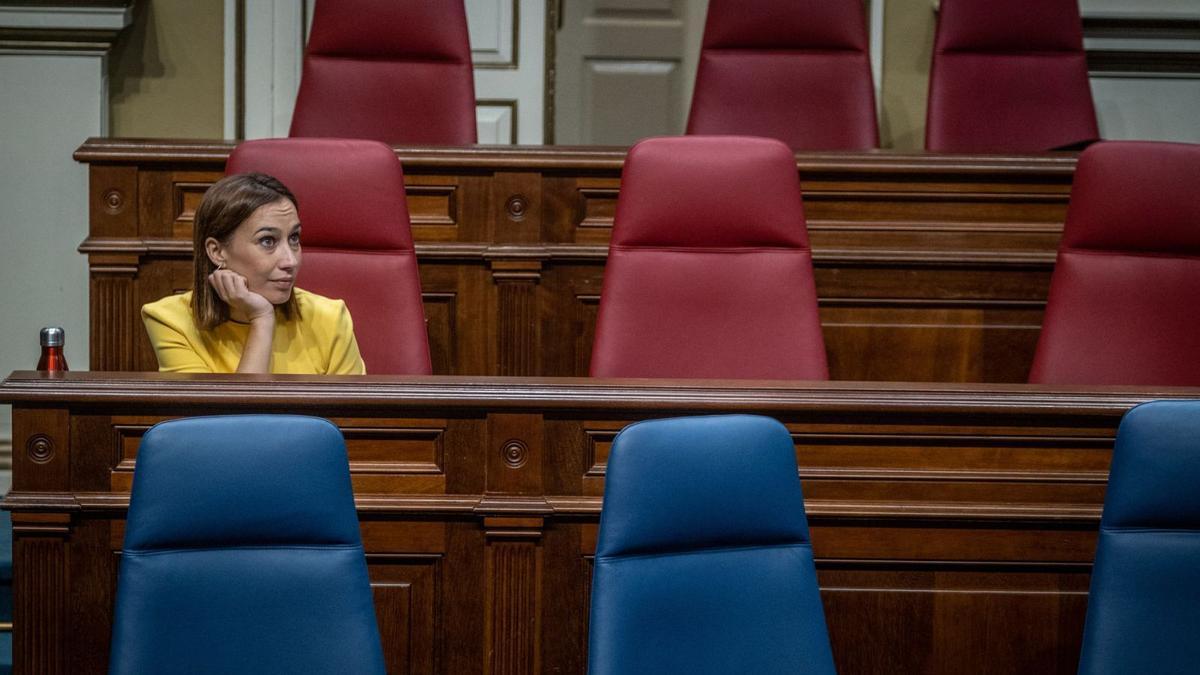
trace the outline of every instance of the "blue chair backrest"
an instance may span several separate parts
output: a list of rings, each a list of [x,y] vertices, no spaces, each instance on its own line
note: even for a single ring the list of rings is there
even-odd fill
[[[162,423],[145,433],[139,448],[119,573],[110,673],[228,672],[279,673],[384,673],[383,659],[354,502],[344,441],[338,429],[326,420],[301,416],[251,415],[181,419]]]
[[[618,435],[610,451],[594,572],[590,615],[589,670],[592,675],[623,673],[834,673],[834,668],[818,589],[793,444],[789,432],[774,419],[752,416],[711,416],[649,421],[628,426]]]
[[[1113,456],[1092,577],[1079,673],[1091,675],[1126,673],[1196,673],[1200,667],[1200,401],[1160,401],[1140,405],[1126,414],[1119,428]]]

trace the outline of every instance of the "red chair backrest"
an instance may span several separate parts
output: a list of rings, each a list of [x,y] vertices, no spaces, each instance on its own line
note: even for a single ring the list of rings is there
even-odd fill
[[[927,115],[926,148],[937,152],[1040,152],[1100,138],[1089,83],[1077,0],[941,0],[931,71]]]
[[[797,150],[856,150],[878,148],[879,142],[863,5],[862,0],[710,0],[688,127],[688,134],[740,134],[777,138]]]
[[[277,139],[242,142],[231,155],[226,168],[227,174],[260,172],[275,176],[297,196],[302,227],[302,264],[296,285],[324,296],[345,300],[354,322],[355,335],[369,374],[429,374],[431,370],[429,346],[401,166],[392,149],[376,141],[329,139]]]
[[[1050,288],[1046,314],[1029,381],[1036,383],[1160,385],[1200,386],[1200,195],[1196,194],[1200,172],[1200,145],[1140,142],[1112,142],[1093,145],[1082,154],[1077,166],[1067,219]]]
[[[675,137],[645,140],[632,147],[626,160],[603,284],[590,370],[595,377],[648,377],[826,379],[828,375],[795,157],[783,143],[771,139],[740,137]]]
[[[319,0],[316,5],[290,132],[291,136],[318,136],[373,139],[388,143],[464,145],[476,143],[475,104],[471,56],[463,0]]]

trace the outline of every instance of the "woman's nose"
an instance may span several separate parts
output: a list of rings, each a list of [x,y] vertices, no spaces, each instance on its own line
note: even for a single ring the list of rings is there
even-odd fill
[[[278,263],[279,268],[286,270],[290,270],[294,268],[298,265],[299,257],[298,252],[294,251],[289,247],[282,247],[282,252],[279,258]]]

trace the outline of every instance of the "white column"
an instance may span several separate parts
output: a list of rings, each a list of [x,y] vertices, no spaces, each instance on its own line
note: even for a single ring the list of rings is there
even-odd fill
[[[481,144],[541,144],[543,140],[545,49],[545,4],[543,0],[467,0],[466,4],[474,69],[478,139]]]
[[[306,23],[306,6],[304,0],[255,0],[245,3],[243,52],[244,79],[242,83],[244,139],[287,137],[300,80]],[[226,21],[226,44],[236,43],[236,25]],[[237,71],[226,68],[226,78],[233,76]],[[227,107],[233,99],[227,99]],[[231,136],[227,128],[226,135]]]

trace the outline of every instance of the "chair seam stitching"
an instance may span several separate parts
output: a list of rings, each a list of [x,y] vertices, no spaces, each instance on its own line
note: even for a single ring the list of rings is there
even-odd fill
[[[1005,57],[1022,56],[1045,57],[1078,56],[1085,56],[1084,50],[1066,49],[1014,50],[1010,51],[1002,50],[947,49],[938,52],[942,55],[960,55]]]
[[[1200,254],[1191,255],[1148,251],[1144,252],[1108,249],[1092,249],[1067,247],[1060,250],[1060,253],[1116,257],[1118,256],[1144,258],[1158,258],[1184,260],[1200,260]]]
[[[776,246],[715,247],[693,246],[671,246],[610,244],[610,249],[627,252],[648,251],[662,251],[690,253],[741,253],[764,252],[807,253],[811,253],[811,249],[807,248]]]
[[[362,61],[401,64],[418,64],[463,66],[468,64],[464,61],[452,58],[403,58],[388,56],[376,56],[345,54],[336,54],[313,52],[306,55],[307,59],[315,58],[342,61]]]
[[[316,551],[325,550],[343,551],[348,550],[362,549],[362,544],[332,544],[330,545],[307,545],[231,546],[185,547],[179,547],[159,549],[142,549],[122,550],[122,555],[139,556],[146,556],[175,553],[223,551],[248,550],[312,550]]]
[[[859,56],[866,56],[866,50],[852,47],[706,47],[703,52],[708,53],[716,52],[721,53],[782,53],[799,56],[804,55],[832,55],[845,54]]]
[[[1125,526],[1102,526],[1099,530],[1103,532],[1124,533],[1163,533],[1200,534],[1200,528],[1159,528],[1147,527]]]

